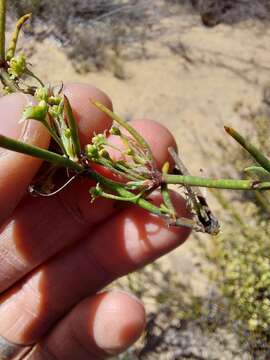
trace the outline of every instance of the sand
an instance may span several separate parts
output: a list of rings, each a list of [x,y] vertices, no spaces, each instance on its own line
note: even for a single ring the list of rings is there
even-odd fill
[[[108,69],[97,73],[80,74],[76,72],[71,62],[57,43],[51,40],[35,43],[30,40],[27,46],[32,53],[31,62],[41,78],[51,82],[82,82],[92,84],[106,92],[113,100],[115,112],[127,118],[142,118],[153,119],[165,125],[174,135],[178,144],[182,159],[193,174],[199,174],[202,168],[204,174],[216,173],[222,161],[222,153],[217,144],[217,139],[223,139],[229,147],[233,142],[224,134],[223,125],[231,125],[240,130],[246,126],[235,110],[236,106],[241,103],[246,107],[256,108],[262,102],[262,88],[268,84],[270,66],[269,29],[262,24],[252,21],[243,22],[233,27],[226,25],[219,25],[211,29],[203,27],[197,15],[177,15],[164,20],[165,33],[158,39],[147,43],[147,59],[131,60],[121,63],[121,70],[125,76],[124,80],[118,79]],[[196,254],[197,240],[192,236],[182,247],[164,258],[165,265],[178,271],[185,281],[193,283],[198,295],[207,290],[208,283],[198,264],[205,260]],[[214,209],[219,210],[214,200],[210,195],[210,203]],[[199,238],[206,242],[212,241],[206,235]]]

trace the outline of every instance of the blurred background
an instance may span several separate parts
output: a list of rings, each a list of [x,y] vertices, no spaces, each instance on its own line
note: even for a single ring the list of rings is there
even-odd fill
[[[9,25],[20,15],[30,11],[34,14],[32,24],[24,30],[23,48],[40,78],[54,83],[79,81],[93,84],[107,93],[113,101],[115,112],[127,118],[151,118],[167,126],[176,138],[181,158],[192,174],[219,177],[244,177],[242,170],[253,162],[224,132],[223,124],[232,126],[250,138],[269,155],[270,147],[269,139],[270,129],[270,0],[83,0],[13,0],[10,4]],[[185,244],[153,265],[118,281],[116,285],[134,292],[144,300],[148,313],[148,321],[145,336],[128,352],[118,359],[159,359],[166,360],[189,359],[199,360],[270,359],[270,203],[268,193],[242,193],[230,191],[207,191],[207,197],[222,226],[221,234],[216,238],[194,233]]]

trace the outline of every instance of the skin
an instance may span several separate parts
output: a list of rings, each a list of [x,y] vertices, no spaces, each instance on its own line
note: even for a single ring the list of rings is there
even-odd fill
[[[117,291],[101,291],[104,287],[117,278],[135,270],[154,260],[180,245],[187,239],[190,231],[185,228],[168,228],[163,220],[135,206],[123,206],[104,199],[98,199],[91,205],[88,189],[93,185],[89,180],[79,179],[58,195],[48,198],[31,197],[25,191],[41,164],[40,160],[0,149],[0,334],[10,341],[24,345],[38,344],[23,360],[75,360],[104,359],[123,351],[136,341],[143,331],[145,323],[145,312],[142,303],[131,295]],[[64,90],[72,105],[79,128],[82,143],[87,144],[94,132],[102,132],[111,125],[111,120],[89,103],[89,98],[94,98],[112,109],[112,104],[107,95],[92,86],[79,84],[69,84]],[[22,110],[29,99],[18,93],[0,99],[0,133],[46,148],[50,141],[47,133],[40,123],[33,121],[18,125]],[[153,149],[159,167],[168,159],[168,146],[176,146],[175,141],[167,129],[155,122],[147,120],[136,120],[131,123],[145,138]],[[178,194],[173,194],[174,204],[181,216],[189,216],[184,200]],[[160,202],[160,194],[155,194],[152,198],[155,203]]]

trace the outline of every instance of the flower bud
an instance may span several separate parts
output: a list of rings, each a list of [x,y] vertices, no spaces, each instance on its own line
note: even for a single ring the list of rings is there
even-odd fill
[[[37,89],[35,93],[35,96],[39,101],[44,100],[46,103],[48,100],[48,96],[49,92],[48,88],[44,87],[41,87]]]
[[[62,108],[58,105],[54,105],[49,107],[49,112],[52,117],[55,118],[59,117],[60,114],[61,116]]]
[[[105,134],[98,134],[92,138],[92,140],[93,144],[97,146],[98,147],[99,147],[106,144],[107,142],[107,140],[105,136],[103,135]]]
[[[103,192],[101,188],[99,182],[96,186],[96,187],[89,188],[91,189],[89,191],[92,197],[92,201],[96,199],[97,197],[102,196]]]
[[[38,105],[36,106],[28,106],[24,109],[23,114],[22,121],[30,119],[32,119],[43,122],[45,119],[47,113],[48,107],[45,101],[40,101]]]
[[[48,100],[48,103],[51,105],[58,105],[60,104],[62,100],[61,96],[50,96]]]
[[[110,134],[112,135],[121,136],[121,132],[119,128],[115,126],[112,126],[110,130],[109,131]]]
[[[64,130],[64,134],[66,138],[71,138],[71,131],[69,128]]]
[[[89,159],[93,159],[93,158],[95,159],[99,157],[99,154],[98,149],[95,145],[89,144],[87,146],[86,144],[85,150],[86,154]]]
[[[126,150],[125,154],[129,156],[133,156],[134,155],[134,151],[130,148]]]
[[[10,60],[9,65],[8,72],[12,80],[18,78],[25,72],[26,68],[26,59],[24,55],[20,55],[16,57],[14,57]]]
[[[99,156],[104,158],[108,160],[111,160],[110,156],[108,152],[109,151],[107,151],[104,149],[103,149],[99,151]]]

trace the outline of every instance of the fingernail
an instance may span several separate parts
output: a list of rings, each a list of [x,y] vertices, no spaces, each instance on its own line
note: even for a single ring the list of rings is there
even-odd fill
[[[21,94],[11,94],[0,98],[0,134],[16,139],[19,139],[25,128],[25,123],[18,123],[22,115],[23,110],[26,105],[28,101],[27,97]],[[0,148],[0,157],[6,150]]]
[[[94,336],[97,346],[110,355],[116,355],[123,351],[137,340],[143,331],[145,324],[145,311],[140,301],[132,296],[128,293],[117,290],[106,294],[99,303],[92,326]],[[115,330],[104,336],[107,332],[108,327]]]

